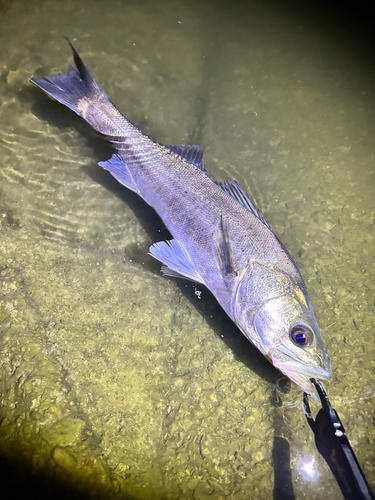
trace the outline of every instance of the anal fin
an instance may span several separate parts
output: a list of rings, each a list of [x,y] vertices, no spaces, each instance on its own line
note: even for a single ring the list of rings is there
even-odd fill
[[[140,195],[139,190],[124,160],[118,153],[114,153],[110,159],[106,161],[97,163],[100,166],[110,172],[112,176],[116,178],[120,183],[129,189]]]
[[[196,269],[185,248],[178,240],[174,239],[167,241],[157,242],[150,247],[149,252],[153,257],[163,263],[161,270],[163,275],[187,279],[191,281],[198,282],[204,284],[203,280]]]

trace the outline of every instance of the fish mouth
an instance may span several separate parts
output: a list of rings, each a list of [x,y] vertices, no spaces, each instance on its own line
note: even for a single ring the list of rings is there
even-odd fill
[[[331,367],[327,353],[324,353],[324,364],[327,369],[321,367],[309,365],[296,357],[289,349],[284,346],[278,346],[269,352],[269,356],[274,366],[290,379],[303,391],[312,396],[315,400],[320,401],[318,394],[315,387],[309,379],[314,378],[320,380],[328,381],[332,379]]]

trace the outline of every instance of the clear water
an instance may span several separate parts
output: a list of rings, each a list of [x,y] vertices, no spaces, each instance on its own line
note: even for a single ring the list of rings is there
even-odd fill
[[[289,440],[290,466],[295,499],[340,499],[342,494],[324,461],[318,454],[301,408],[302,394],[295,387],[280,393],[278,373],[239,333],[207,292],[187,282],[164,279],[147,251],[152,243],[169,235],[151,209],[96,165],[111,155],[111,149],[75,114],[48,99],[26,79],[64,71],[71,55],[63,36],[69,36],[96,78],[120,109],[157,141],[175,144],[200,143],[205,149],[205,166],[218,181],[230,176],[252,193],[268,221],[294,256],[306,281],[333,366],[333,379],[327,391],[343,422],[370,484],[375,485],[374,370],[374,127],[374,71],[363,39],[318,12],[300,12],[287,3],[220,4],[211,2],[53,1],[38,2],[0,2],[0,212],[1,454],[48,479],[94,498],[176,499],[273,498],[274,481],[273,454],[275,436]]]

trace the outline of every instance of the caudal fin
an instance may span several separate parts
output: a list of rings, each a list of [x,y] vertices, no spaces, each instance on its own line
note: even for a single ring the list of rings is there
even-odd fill
[[[105,94],[95,81],[86,66],[73,46],[67,38],[67,40],[72,50],[74,59],[77,69],[68,64],[68,74],[53,75],[45,77],[47,79],[37,78],[29,80],[39,87],[52,97],[72,110],[80,116],[83,116],[82,111],[79,107],[79,103],[83,98],[87,99],[91,99],[101,94]]]
[[[140,166],[159,165],[166,154],[166,162],[170,163],[169,157],[172,153],[181,154],[187,148],[164,147],[156,143],[129,120],[119,111],[104,91],[95,81],[84,63],[68,39],[73,55],[76,67],[69,65],[67,75],[62,74],[54,76],[48,76],[44,79],[36,78],[30,80],[49,95],[72,110],[77,114],[82,117],[95,129],[106,136],[108,140],[112,142],[117,151],[109,161],[99,163],[124,185],[139,194],[139,189],[132,175],[132,171]],[[192,153],[188,148],[185,153],[191,156],[191,162],[197,155],[199,163],[202,163],[202,153],[197,149]]]
[[[103,89],[97,84],[86,66],[72,44],[67,40],[72,50],[76,68],[68,64],[68,71],[67,76],[63,74],[48,76],[43,79],[37,78],[29,80],[59,102],[63,104],[85,119],[92,127],[103,134],[108,136],[111,141],[113,137],[128,137],[131,128],[135,126],[117,109]]]

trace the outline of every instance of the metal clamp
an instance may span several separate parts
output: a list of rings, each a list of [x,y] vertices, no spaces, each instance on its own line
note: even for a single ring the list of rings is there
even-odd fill
[[[375,498],[360,467],[346,435],[345,430],[335,410],[333,409],[323,385],[320,381],[312,378],[310,380],[317,390],[322,406],[316,417],[315,422],[312,416],[308,400],[308,395],[304,392],[303,401],[304,413],[311,428],[314,433],[316,446],[318,450],[328,464],[338,483],[346,500],[374,500]]]

